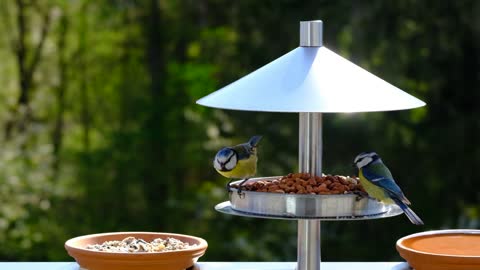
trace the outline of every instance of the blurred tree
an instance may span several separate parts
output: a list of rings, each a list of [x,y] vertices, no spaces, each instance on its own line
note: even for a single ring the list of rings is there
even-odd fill
[[[37,1],[16,0],[14,5],[16,13],[16,24],[15,33],[11,32],[8,38],[11,44],[11,49],[16,59],[16,63],[18,70],[18,77],[19,95],[17,105],[13,108],[12,119],[7,122],[5,126],[5,137],[8,141],[16,130],[23,132],[33,116],[31,115],[30,100],[31,93],[34,87],[34,76],[40,62],[44,45],[51,27],[52,10],[50,5],[40,5]],[[39,35],[38,40],[32,39],[31,22],[36,16],[40,17]],[[4,15],[10,15],[10,6],[6,4],[4,11]],[[9,22],[9,17],[5,20]],[[7,30],[12,31],[12,29]]]

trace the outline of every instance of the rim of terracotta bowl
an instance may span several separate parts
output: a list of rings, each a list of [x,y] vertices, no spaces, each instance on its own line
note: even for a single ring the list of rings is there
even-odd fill
[[[480,256],[462,255],[457,255],[441,254],[422,251],[417,250],[404,245],[404,241],[414,238],[425,237],[438,235],[459,234],[480,235],[480,230],[472,229],[448,229],[446,230],[435,230],[417,233],[405,236],[396,241],[396,245],[399,252],[402,253],[402,250],[413,254],[422,255],[428,257],[437,259],[439,261],[447,260],[451,263],[451,260],[458,260],[464,263],[469,263],[474,261],[478,263]]]
[[[121,255],[135,258],[142,258],[142,260],[150,258],[155,259],[159,257],[174,255],[177,256],[183,256],[189,257],[194,256],[202,256],[208,246],[207,241],[202,238],[184,234],[161,232],[153,232],[135,231],[133,232],[113,232],[101,233],[78,236],[67,240],[64,245],[66,249],[79,254],[87,254],[94,255],[98,257],[113,257]],[[86,247],[79,247],[76,242],[86,239],[90,239],[98,237],[111,236],[118,236],[116,235],[126,237],[130,236],[137,237],[140,235],[149,235],[161,238],[162,236],[165,237],[192,239],[198,246],[185,249],[164,251],[160,252],[109,252],[86,249]],[[124,238],[118,239],[120,242]],[[178,239],[184,242],[185,240]]]

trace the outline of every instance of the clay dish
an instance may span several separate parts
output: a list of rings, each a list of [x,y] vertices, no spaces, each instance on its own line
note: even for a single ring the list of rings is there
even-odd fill
[[[480,269],[480,230],[440,230],[436,231],[431,231],[413,234],[402,238],[397,241],[396,246],[397,250],[404,259],[416,270],[476,270]]]
[[[82,268],[90,270],[156,270],[160,269],[167,270],[183,270],[192,266],[205,252],[208,246],[206,240],[196,237],[187,235],[168,233],[140,232],[117,232],[113,233],[105,233],[80,236],[69,240],[65,242],[65,247],[69,255],[73,257]],[[163,238],[172,237],[191,245],[196,244],[196,247],[181,250],[158,252],[117,253],[97,251],[86,249],[86,246],[90,244],[100,244],[106,241],[121,240],[130,236],[142,239],[149,242],[157,238]]]

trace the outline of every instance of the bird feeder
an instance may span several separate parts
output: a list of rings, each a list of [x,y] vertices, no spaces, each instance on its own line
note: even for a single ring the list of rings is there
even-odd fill
[[[320,20],[300,22],[300,46],[268,64],[232,83],[198,100],[198,104],[214,108],[266,112],[292,112],[299,113],[299,171],[322,176],[322,113],[362,112],[385,111],[409,109],[424,106],[424,102],[412,96],[354,64],[323,46],[323,24]],[[355,200],[354,195],[319,195],[259,194],[263,192],[249,192],[248,196],[238,196],[234,191],[230,196],[230,201],[219,204],[216,208],[220,212],[242,216],[268,218],[293,219],[298,221],[297,270],[319,270],[321,263],[321,220],[352,220],[390,217],[403,213],[396,205],[388,206],[367,198],[363,202]]]

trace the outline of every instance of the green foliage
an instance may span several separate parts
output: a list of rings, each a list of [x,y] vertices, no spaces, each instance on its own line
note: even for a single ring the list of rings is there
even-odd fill
[[[393,246],[398,238],[417,231],[444,228],[480,228],[478,180],[474,170],[480,162],[479,81],[480,22],[477,17],[480,6],[476,1],[372,1],[368,2],[332,1],[174,1],[7,1],[0,9],[0,132],[0,260],[71,260],[62,247],[65,240],[78,235],[111,231],[163,231],[192,234],[205,238],[210,244],[203,261],[233,260],[293,261],[296,257],[296,222],[233,217],[215,212],[214,206],[227,199],[224,189],[226,181],[211,168],[212,157],[220,147],[241,142],[255,133],[265,137],[259,149],[259,175],[280,175],[297,170],[298,136],[298,115],[217,110],[196,105],[196,100],[252,71],[296,47],[298,43],[298,20],[324,19],[326,46],[388,81],[427,102],[426,108],[396,112],[324,115],[324,171],[330,173],[353,175],[350,165],[354,156],[361,151],[374,150],[381,155],[413,204],[413,208],[427,224],[422,228],[411,226],[405,217],[363,222],[326,222],[322,224],[323,259],[341,261],[400,260]],[[39,64],[33,72],[32,84],[25,88],[21,84],[22,72],[19,68],[19,43],[23,32],[28,63],[39,53]],[[23,11],[26,27],[21,33],[18,17]],[[28,103],[20,103],[19,96],[28,89]],[[39,46],[43,26],[47,28],[43,47]]]

